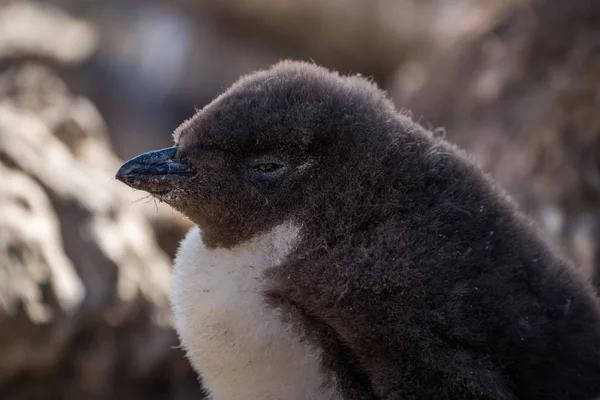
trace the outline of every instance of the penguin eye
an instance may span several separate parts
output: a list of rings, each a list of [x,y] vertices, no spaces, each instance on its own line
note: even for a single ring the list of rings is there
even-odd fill
[[[257,179],[262,180],[270,180],[279,179],[289,168],[289,164],[282,160],[273,156],[264,156],[257,159],[252,160],[247,164],[250,169],[252,176]]]
[[[272,163],[262,163],[255,166],[254,168],[262,172],[271,173],[283,168],[283,165],[278,164],[274,163],[270,162]]]

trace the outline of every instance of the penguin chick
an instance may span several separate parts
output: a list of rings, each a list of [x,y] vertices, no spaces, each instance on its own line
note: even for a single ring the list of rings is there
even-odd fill
[[[185,214],[197,225],[182,242],[175,264],[172,299],[177,331],[192,363],[214,400],[260,399],[537,400],[588,400],[600,395],[600,306],[589,283],[554,251],[502,191],[458,148],[437,138],[395,110],[391,102],[373,84],[357,77],[343,77],[308,63],[282,62],[265,71],[247,75],[175,131],[175,147],[142,155],[123,164],[116,177],[134,188],[145,190]]]

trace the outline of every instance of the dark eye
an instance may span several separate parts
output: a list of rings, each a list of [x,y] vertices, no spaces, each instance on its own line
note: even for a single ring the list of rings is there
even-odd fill
[[[284,166],[279,164],[273,163],[263,163],[255,166],[254,168],[261,171],[262,172],[271,173],[269,172],[274,172],[282,168]]]

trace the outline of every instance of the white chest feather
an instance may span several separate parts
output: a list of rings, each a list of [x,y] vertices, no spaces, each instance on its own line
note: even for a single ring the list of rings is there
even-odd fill
[[[307,344],[299,342],[296,334],[279,318],[278,311],[266,306],[262,297],[263,283],[262,277],[265,269],[279,265],[295,244],[298,236],[298,229],[290,224],[283,224],[269,232],[231,249],[207,249],[203,246],[199,228],[193,228],[183,241],[175,262],[172,300],[177,329],[182,343],[196,371],[201,375],[204,384],[214,400],[328,400],[337,398],[331,388],[323,387],[324,380],[319,368],[320,351]]]

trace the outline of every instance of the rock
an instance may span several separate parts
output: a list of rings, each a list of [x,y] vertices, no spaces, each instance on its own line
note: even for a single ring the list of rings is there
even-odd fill
[[[153,226],[147,214],[156,213],[152,204],[142,208],[133,202],[141,198],[114,180],[113,174],[121,162],[111,153],[104,124],[91,102],[70,94],[60,79],[41,66],[27,65],[9,70],[0,76],[0,204],[3,210],[0,221],[0,394],[2,398],[48,398],[48,392],[65,399],[96,398],[150,398],[158,389],[171,395],[182,388],[199,391],[195,377],[180,352],[172,349],[178,343],[172,328],[168,296],[171,264],[169,255],[159,246]],[[156,219],[166,231],[182,233],[186,226],[169,212],[164,210]],[[168,371],[179,363],[177,375]],[[166,224],[168,217],[175,222]]]
[[[96,48],[98,43],[98,38],[96,32],[87,22],[71,17],[59,9],[43,3],[34,3],[27,1],[13,1],[0,8],[0,59],[15,58],[42,58],[64,64],[77,64],[89,57]]]

